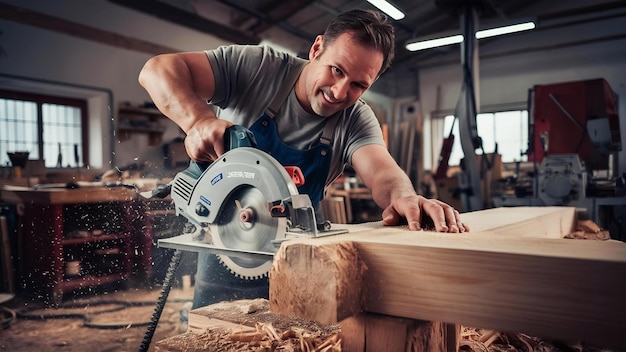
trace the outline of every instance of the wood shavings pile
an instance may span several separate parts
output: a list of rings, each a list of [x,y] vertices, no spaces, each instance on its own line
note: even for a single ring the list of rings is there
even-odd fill
[[[234,332],[218,327],[210,327],[201,333],[190,332],[169,338],[166,344],[162,342],[157,342],[155,351],[181,352],[194,351],[233,352],[249,351],[260,352],[342,352],[341,341],[337,332],[326,338],[317,333],[313,333],[295,327],[281,332],[277,330],[270,324],[256,323],[256,331],[242,332]]]
[[[459,352],[558,352],[608,352],[604,350],[579,344],[572,345],[554,341],[546,341],[539,338],[520,333],[515,334],[509,333],[504,333],[493,330],[472,328],[462,326],[461,335],[459,346]]]
[[[601,229],[597,224],[590,220],[579,220],[575,231],[565,236],[565,238],[570,239],[575,239],[598,240],[606,240],[610,239],[609,231]]]
[[[189,316],[189,331],[185,333],[156,343],[156,352],[189,352],[193,351],[234,352],[248,351],[261,352],[342,352],[340,333],[342,328],[336,324],[323,324],[275,313],[269,312],[269,301],[265,299],[255,299],[230,302],[222,302],[190,311]]]
[[[230,340],[248,343],[248,347],[257,347],[254,351],[263,352],[272,352],[276,351],[293,352],[341,352],[341,340],[336,332],[325,340],[318,334],[311,333],[295,327],[279,333],[271,324],[256,323],[256,331],[250,332],[237,332],[230,335]]]

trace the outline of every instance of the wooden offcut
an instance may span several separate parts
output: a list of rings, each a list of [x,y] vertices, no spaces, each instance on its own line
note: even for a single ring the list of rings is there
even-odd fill
[[[471,227],[472,232],[460,234],[410,231],[405,227],[384,227],[379,222],[352,227],[349,234],[310,239],[296,239],[284,242],[276,255],[270,274],[270,303],[272,312],[328,323],[338,322],[360,314],[370,314],[407,319],[452,323],[524,333],[542,337],[567,341],[584,341],[598,346],[623,347],[622,333],[626,328],[626,302],[623,298],[626,286],[626,244],[618,241],[587,241],[562,238],[575,228],[575,207],[518,207],[493,209],[462,214],[463,221]]]

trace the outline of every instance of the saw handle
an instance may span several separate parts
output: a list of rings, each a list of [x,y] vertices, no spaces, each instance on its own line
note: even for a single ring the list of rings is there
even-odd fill
[[[242,126],[238,125],[232,125],[226,129],[224,136],[224,144],[225,152],[239,147],[256,147],[257,144],[253,133],[248,129]]]
[[[256,147],[256,141],[253,133],[248,129],[240,125],[232,125],[226,129],[224,136],[224,142],[225,152],[240,147]],[[183,171],[197,180],[202,174],[211,164],[211,162],[197,162],[191,159],[189,167]]]

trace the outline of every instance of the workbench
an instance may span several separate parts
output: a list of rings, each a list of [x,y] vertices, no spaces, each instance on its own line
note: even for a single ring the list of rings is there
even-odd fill
[[[136,194],[134,190],[118,187],[82,187],[74,189],[62,188],[35,189],[23,187],[1,186],[0,191],[0,200],[17,205],[19,217],[18,236],[18,255],[21,259],[18,271],[21,287],[34,293],[45,291],[54,303],[60,303],[64,294],[74,290],[118,282],[124,282],[130,275],[133,262],[133,237],[134,233],[132,221],[137,217],[134,205]]]

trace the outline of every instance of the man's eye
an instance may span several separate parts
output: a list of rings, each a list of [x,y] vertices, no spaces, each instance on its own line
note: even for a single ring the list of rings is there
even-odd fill
[[[331,69],[333,73],[333,74],[340,75],[342,74],[341,68],[340,70],[338,67],[334,66],[332,66]]]

